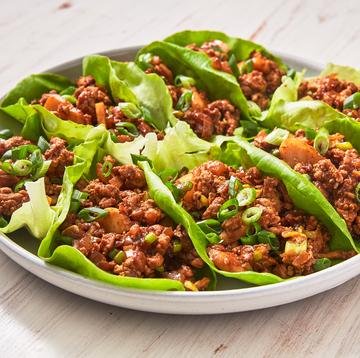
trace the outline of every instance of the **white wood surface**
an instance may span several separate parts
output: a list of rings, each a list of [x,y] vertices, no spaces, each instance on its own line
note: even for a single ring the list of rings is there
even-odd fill
[[[20,267],[0,251],[0,357],[177,357],[360,357],[360,278],[356,278],[334,289],[301,301],[274,308],[242,313],[213,316],[186,316],[164,315],[132,311],[95,302],[64,291],[43,281]],[[36,73],[85,55],[123,47],[146,44],[185,29],[207,29],[223,31],[231,35],[253,40],[272,50],[280,51],[324,63],[331,61],[340,64],[360,68],[359,1],[302,0],[207,1],[144,1],[76,0],[70,1],[0,0],[0,95],[4,94],[26,75]]]

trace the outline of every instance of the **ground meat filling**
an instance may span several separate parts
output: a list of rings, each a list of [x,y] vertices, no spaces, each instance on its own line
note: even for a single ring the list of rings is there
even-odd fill
[[[43,106],[62,120],[66,120],[85,125],[98,125],[103,124],[108,129],[115,133],[117,140],[121,143],[133,141],[137,136],[130,135],[120,133],[117,123],[124,122],[129,122],[135,125],[140,135],[144,136],[148,133],[153,132],[157,134],[159,140],[163,139],[163,133],[155,129],[141,119],[131,119],[126,117],[118,105],[122,101],[116,97],[115,101],[116,105],[114,106],[112,101],[105,86],[96,83],[94,77],[90,76],[85,76],[76,80],[77,89],[73,96],[77,101],[73,104],[53,90],[46,94],[43,94],[39,101],[33,101],[32,104],[39,104]]]
[[[212,135],[220,135],[233,136],[236,128],[239,127],[240,111],[227,100],[218,100],[211,103],[204,91],[198,91],[194,86],[188,89],[184,87],[175,87],[173,84],[173,75],[171,71],[162,61],[158,56],[153,56],[150,63],[153,67],[146,70],[145,73],[155,73],[166,80],[167,86],[173,101],[174,111],[182,95],[189,90],[193,91],[190,108],[183,112],[179,111],[175,113],[178,118],[188,123],[197,136],[205,140],[209,141]]]
[[[313,147],[314,141],[307,140],[303,129],[299,129],[292,138],[286,139],[279,147],[279,158],[286,162],[296,171],[301,174],[305,174],[331,204],[345,221],[351,234],[356,236],[360,234],[360,206],[355,195],[355,190],[360,180],[360,157],[357,151],[351,147],[346,149],[341,149],[344,144],[344,136],[338,133],[329,136],[329,148],[325,156],[321,156]],[[254,145],[271,153],[271,151],[278,146],[266,145],[266,133],[262,130],[255,139]]]
[[[190,180],[193,184],[192,190],[187,193],[182,200],[184,209],[192,214],[196,220],[216,219],[221,205],[230,199],[228,192],[229,188],[229,178],[236,177],[244,187],[250,187],[256,189],[256,198],[252,203],[244,207],[240,207],[236,215],[222,222],[222,231],[219,235],[222,242],[215,244],[209,244],[207,250],[209,257],[219,269],[231,272],[253,271],[274,273],[284,279],[290,277],[310,274],[314,272],[313,266],[317,259],[325,257],[349,258],[355,255],[355,251],[345,252],[331,252],[327,244],[331,238],[331,234],[315,216],[305,214],[302,210],[295,209],[283,183],[278,178],[263,177],[259,169],[253,166],[246,172],[241,168],[237,170],[218,161],[209,161],[178,179],[177,184]],[[245,224],[242,218],[244,211],[251,207],[261,208],[262,212],[258,222],[262,229],[275,234],[279,240],[281,255],[272,251],[269,244],[243,245],[240,238],[247,236],[248,224]],[[292,248],[285,251],[286,242],[296,242],[297,239],[300,243],[306,241],[307,248],[298,253]]]
[[[325,77],[317,78],[311,83],[307,81],[303,81],[298,89],[299,99],[306,97],[310,97],[315,100],[319,100],[327,104],[337,110],[359,121],[360,121],[360,114],[359,109],[344,109],[344,101],[353,94],[360,91],[360,87],[351,82],[347,82],[344,80],[340,80],[337,78],[337,74],[332,74]]]
[[[108,272],[121,276],[143,278],[167,278],[180,281],[187,290],[205,290],[211,280],[205,277],[199,280],[195,280],[195,268],[201,268],[204,264],[194,248],[188,235],[181,226],[175,227],[173,222],[158,208],[153,200],[149,198],[144,174],[142,170],[131,165],[119,166],[114,165],[108,178],[102,175],[102,164],[97,164],[98,179],[92,181],[84,187],[76,186],[82,191],[89,194],[87,199],[82,202],[81,208],[92,207],[100,207],[110,212],[105,218],[89,223],[77,217],[76,213],[69,213],[61,228],[61,235],[73,238],[72,246],[81,252],[100,268]],[[115,164],[114,160],[108,156],[103,159]],[[113,255],[119,252],[124,256],[120,259]],[[154,240],[148,240],[149,234],[153,236]]]

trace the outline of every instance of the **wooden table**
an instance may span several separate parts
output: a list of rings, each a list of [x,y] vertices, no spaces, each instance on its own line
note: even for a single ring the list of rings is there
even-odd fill
[[[164,315],[132,311],[95,302],[64,291],[32,275],[0,252],[0,357],[168,357],[172,356],[191,357],[360,357],[360,345],[358,337],[360,326],[360,278],[356,278],[334,289],[304,300],[278,307],[249,312],[214,316],[186,316]],[[209,0],[203,1],[114,1],[76,0],[70,1],[0,0],[0,44],[1,52],[0,71],[1,95],[5,93],[24,77],[82,56],[118,48],[145,44],[184,29],[213,29],[257,42],[274,51],[280,51],[324,63],[331,61],[340,64],[360,68],[359,6],[357,1],[300,0],[244,1]]]

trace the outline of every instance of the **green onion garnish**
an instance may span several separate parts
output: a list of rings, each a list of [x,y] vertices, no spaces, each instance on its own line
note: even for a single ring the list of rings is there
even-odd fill
[[[180,240],[178,239],[174,239],[173,242],[173,254],[179,253],[182,249],[182,245]]]
[[[24,176],[28,175],[32,172],[33,168],[31,161],[27,160],[17,160],[13,165],[13,172],[12,174],[19,176]]]
[[[155,242],[158,238],[158,237],[155,233],[151,232],[150,233],[146,235],[144,239],[147,243],[151,244]]]
[[[94,207],[89,207],[91,208],[86,208],[81,210],[77,215],[79,219],[84,219],[85,222],[91,222],[99,220],[109,215],[109,211],[100,208]],[[89,214],[95,214],[98,216],[93,216]]]
[[[22,180],[17,183],[14,189],[14,193],[18,193],[21,188],[23,187],[26,182],[31,182],[34,180],[31,178],[27,178]]]
[[[319,129],[319,130],[316,135],[314,142],[314,148],[323,156],[325,155],[328,149],[329,145],[329,133],[327,129],[323,127],[324,128]]]
[[[249,110],[249,115],[252,117],[258,118],[261,117],[261,113],[262,113],[260,108],[255,102],[251,101],[248,100],[247,102],[248,112]]]
[[[62,244],[72,246],[73,241],[74,239],[70,237],[66,236],[60,236],[56,238],[55,237],[55,241],[59,243],[60,244]]]
[[[131,137],[135,137],[139,136],[139,132],[135,125],[133,123],[127,122],[119,122],[115,123],[116,128],[121,134],[130,136]]]
[[[59,95],[63,96],[66,95],[73,96],[75,92],[77,89],[77,87],[73,86],[71,86],[67,88],[59,93]]]
[[[119,143],[119,141],[116,134],[112,131],[110,130],[107,131],[110,133],[110,139],[115,143]]]
[[[102,174],[104,177],[108,177],[111,173],[113,166],[113,164],[111,162],[105,161],[102,168]]]
[[[259,223],[255,222],[254,222],[250,224],[249,225],[247,229],[246,233],[248,237],[255,235],[257,235],[261,230],[261,225]],[[254,232],[252,235],[251,230],[253,226],[255,230],[255,234]]]
[[[257,236],[258,240],[260,243],[269,244],[271,250],[279,250],[280,246],[280,244],[276,234],[273,233],[265,230],[263,230],[259,232]]]
[[[255,222],[260,218],[262,213],[262,209],[257,207],[252,207],[245,210],[245,211],[242,216],[242,219],[245,224],[251,224]]]
[[[62,97],[72,104],[75,105],[77,101],[78,100],[74,97],[70,95],[63,95]]]
[[[124,251],[121,250],[115,255],[114,260],[116,262],[120,265],[125,261],[125,255]]]
[[[0,161],[3,162],[6,160],[12,159],[11,158],[11,150],[9,150],[5,152],[1,158]]]
[[[286,75],[294,80],[296,73],[297,72],[293,69],[291,68],[287,71]]]
[[[236,58],[234,54],[232,54],[228,62],[231,69],[234,75],[237,79],[240,77],[240,72],[238,67],[237,64]]]
[[[234,216],[238,213],[238,210],[239,204],[236,198],[233,198],[227,201],[221,206],[217,215],[219,221],[222,222]],[[236,207],[232,210],[227,209],[232,206],[234,206]]]
[[[173,183],[177,178],[179,174],[179,171],[176,169],[166,169],[164,170],[157,175],[161,178],[161,179],[163,183],[166,183],[171,178],[173,178],[169,181]]]
[[[166,182],[165,184],[166,186],[171,192],[176,202],[178,201],[180,196],[179,194],[179,190],[176,185],[171,182]]]
[[[186,90],[181,96],[178,101],[177,105],[176,105],[175,109],[180,111],[185,112],[190,108],[193,92],[189,90]]]
[[[215,233],[209,233],[205,235],[206,239],[211,243],[215,244],[220,242],[221,240],[221,238]]]
[[[8,174],[13,174],[13,167],[11,163],[7,162],[3,162],[1,165],[1,170]]]
[[[252,203],[256,198],[256,190],[253,188],[249,187],[244,189],[239,192],[236,198],[237,198],[239,206],[246,206]]]
[[[8,224],[8,222],[2,217],[4,216],[0,216],[0,228],[3,228],[7,226]]]
[[[277,145],[277,146],[281,144],[284,140],[288,138],[289,134],[289,132],[290,131],[279,128],[277,128],[266,137],[266,142],[270,144]]]
[[[313,267],[314,267],[315,271],[320,271],[330,267],[331,265],[331,261],[327,258],[323,258],[316,261]]]
[[[108,252],[108,256],[113,260],[118,253],[119,251],[120,250],[114,248],[112,249]]]
[[[26,158],[27,154],[27,147],[28,146],[24,145],[22,146],[21,146],[14,148],[11,149],[11,158],[14,163],[17,160],[21,160]]]
[[[220,234],[222,231],[221,223],[213,219],[207,219],[209,220],[204,220],[197,223],[201,230],[206,234],[213,233]]]
[[[151,165],[149,166],[153,167],[152,161],[147,157],[142,155],[132,154],[130,154],[134,165],[138,165],[136,164],[140,161],[146,161]]]
[[[196,218],[199,219],[201,218],[201,214],[199,212],[193,211],[194,212],[190,212],[190,216],[191,215]]]
[[[33,153],[30,154],[29,159],[32,164],[34,169],[36,169],[42,166],[43,162],[43,158],[40,149],[36,149]]]
[[[153,68],[154,66],[150,64],[150,63],[153,58],[153,54],[151,53],[147,53],[145,54],[141,54],[138,59],[137,63],[138,67],[144,71],[145,71],[150,68]]]
[[[134,104],[130,102],[119,102],[118,105],[126,117],[132,119],[136,119],[141,117],[142,115],[142,113],[140,109]]]
[[[360,187],[360,183],[358,183],[355,191],[355,195],[358,202],[360,203],[359,193]]]
[[[347,98],[346,99],[344,102],[343,110],[348,109],[350,109],[351,110],[359,108],[360,102],[360,92],[357,92]]]
[[[152,122],[152,117],[150,112],[147,108],[143,107],[141,107],[142,112],[143,116],[142,117],[144,121],[145,122],[149,124],[152,124],[153,120]]]
[[[11,130],[7,129],[4,129],[0,131],[0,137],[1,139],[5,139],[5,140],[10,138],[14,136],[14,134]]]
[[[280,156],[280,152],[278,148],[276,148],[272,150],[271,154],[276,157],[279,157]]]
[[[255,245],[259,243],[258,238],[258,236],[256,235],[252,235],[247,237],[242,237],[241,240],[242,244],[245,245],[251,245],[251,246]]]
[[[243,189],[243,186],[240,181],[236,177],[232,176],[231,177],[229,182],[229,186],[228,193],[231,198],[235,198],[237,193]]]
[[[160,273],[163,273],[165,270],[164,265],[162,265],[154,269]]]
[[[195,86],[196,84],[196,82],[194,78],[185,76],[183,75],[179,75],[175,78],[174,82],[174,86],[179,88],[180,87],[184,87],[188,89]]]
[[[305,135],[308,141],[309,139],[310,141],[315,139],[316,135],[316,130],[313,128],[306,128],[305,131]]]
[[[40,135],[37,145],[40,149],[43,155],[46,151],[46,150],[50,149],[50,145],[46,140],[46,139],[41,136]]]
[[[241,69],[241,73],[243,74],[250,73],[253,71],[253,63],[252,59],[248,59],[243,65]]]
[[[72,194],[71,201],[69,212],[77,212],[79,209],[81,205],[81,200],[86,200],[88,197],[88,193],[82,192],[76,189],[75,188]]]
[[[40,167],[36,169],[35,173],[33,173],[32,178],[33,182],[34,181],[44,176],[49,168],[51,164],[51,160],[50,160],[43,162],[41,166]]]
[[[179,191],[179,198],[181,198],[185,196],[187,192],[191,191],[192,187],[193,189],[193,183],[189,180],[184,183],[179,184],[177,187]]]

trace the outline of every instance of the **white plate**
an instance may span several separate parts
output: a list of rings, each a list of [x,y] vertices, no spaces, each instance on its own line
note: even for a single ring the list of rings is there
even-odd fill
[[[162,292],[120,287],[85,277],[47,263],[35,256],[40,242],[29,235],[27,231],[23,229],[8,236],[0,235],[0,249],[12,259],[27,270],[46,281],[70,292],[101,302],[117,306],[144,311],[175,314],[214,314],[236,312],[265,308],[288,303],[308,297],[333,288],[360,274],[360,254],[344,262],[317,273],[290,281],[266,286],[256,287],[237,280],[218,276],[219,282],[217,292]],[[317,75],[324,67],[311,61],[299,59],[289,55],[277,53],[284,61],[288,65],[298,70],[308,69],[307,76]],[[44,72],[60,74],[74,80],[80,76],[82,59],[78,59]],[[138,47],[113,51],[103,54],[117,61],[128,61],[133,60],[139,48]]]

